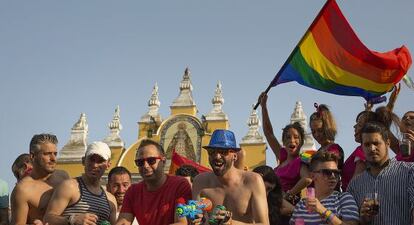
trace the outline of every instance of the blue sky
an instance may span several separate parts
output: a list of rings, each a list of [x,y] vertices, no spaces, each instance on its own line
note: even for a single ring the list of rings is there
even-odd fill
[[[193,1],[187,0],[165,1],[104,1],[100,0],[80,1],[0,1],[0,77],[0,117],[1,121],[0,132],[1,153],[0,164],[0,177],[13,186],[14,180],[10,167],[17,155],[28,151],[29,142],[34,133],[51,132],[57,135],[60,141],[59,149],[68,141],[70,129],[82,112],[86,113],[89,125],[89,141],[101,140],[109,134],[108,126],[116,106],[120,105],[123,129],[121,135],[128,146],[137,139],[137,121],[147,110],[147,103],[154,83],[158,81],[161,105],[160,112],[165,119],[169,114],[169,106],[177,96],[184,69],[188,66],[192,72],[193,94],[199,110],[199,115],[208,113],[212,109],[211,101],[217,81],[222,80],[225,101],[224,110],[229,116],[231,126],[239,140],[247,133],[247,121],[252,104],[256,102],[258,96],[267,86],[295,46],[324,3],[324,0],[263,1],[234,0],[222,1]],[[414,1],[410,0],[348,0],[337,2],[360,38],[368,48],[378,51],[387,51],[405,44],[412,52],[414,48]],[[301,100],[308,116],[314,111],[313,102],[328,104],[336,117],[339,129],[337,140],[348,156],[357,145],[353,139],[353,127],[356,114],[363,109],[363,98],[337,96],[312,90],[294,83],[289,83],[273,88],[269,94],[269,108],[276,135],[280,135],[282,127],[287,124],[296,101]],[[394,111],[399,115],[413,108],[412,101],[414,93],[403,86]],[[275,160],[270,153],[268,164],[274,166]]]

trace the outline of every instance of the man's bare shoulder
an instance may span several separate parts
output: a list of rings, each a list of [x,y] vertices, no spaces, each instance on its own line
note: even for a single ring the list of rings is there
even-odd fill
[[[66,190],[68,191],[77,190],[79,186],[78,181],[75,179],[65,179],[67,180],[63,180],[57,187],[58,190]]]
[[[68,173],[64,170],[55,170],[52,175],[53,176],[58,177],[64,179],[69,179],[70,177]]]
[[[259,185],[263,185],[263,180],[261,176],[257,173],[249,171],[241,171],[242,177],[245,185],[249,185],[254,186]]]
[[[25,177],[17,183],[13,190],[13,193],[16,194],[21,195],[33,193],[33,191],[37,189],[36,187],[38,186],[37,183],[39,182],[43,182],[44,184],[44,181],[41,181],[35,180],[31,177],[29,176],[27,176]]]
[[[116,203],[116,199],[114,195],[111,193],[105,190],[106,195],[109,201],[113,203]]]
[[[67,172],[62,170],[55,170],[51,175],[48,180],[48,184],[49,182],[51,186],[57,186],[62,182],[65,180],[71,179],[70,178]]]

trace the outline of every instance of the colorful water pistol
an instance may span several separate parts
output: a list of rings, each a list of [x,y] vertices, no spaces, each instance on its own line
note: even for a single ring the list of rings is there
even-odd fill
[[[176,214],[180,217],[186,217],[192,220],[196,219],[197,215],[203,213],[203,211],[208,212],[210,212],[212,208],[212,203],[209,199],[205,198],[201,198],[199,201],[195,200],[188,200],[187,204],[185,204],[185,200],[181,199],[180,199],[176,202],[178,202],[176,209]]]
[[[214,225],[219,224],[220,220],[217,220],[215,217],[216,213],[217,215],[219,211],[225,211],[226,209],[226,207],[222,205],[217,205],[212,211],[211,215],[209,217],[209,223],[210,225]]]

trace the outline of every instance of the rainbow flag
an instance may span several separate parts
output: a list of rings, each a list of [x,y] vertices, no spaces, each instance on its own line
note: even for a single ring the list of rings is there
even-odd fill
[[[394,85],[400,81],[407,72],[412,62],[409,50],[404,46],[388,52],[381,53],[370,50],[361,42],[340,10],[335,0],[328,0],[312,24],[275,77],[268,88],[284,83],[294,81],[306,86],[322,91],[339,95],[358,96],[363,96],[367,101],[379,97],[385,93],[391,91]]]

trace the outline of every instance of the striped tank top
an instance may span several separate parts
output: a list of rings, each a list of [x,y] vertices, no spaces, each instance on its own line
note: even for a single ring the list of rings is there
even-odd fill
[[[76,177],[79,184],[80,196],[79,200],[75,203],[69,206],[63,211],[62,216],[69,216],[75,214],[81,214],[90,213],[94,214],[98,216],[98,224],[104,221],[110,221],[110,211],[111,213],[109,202],[107,198],[106,193],[101,186],[101,194],[97,195],[89,191],[87,187],[81,177]]]

